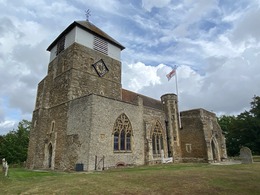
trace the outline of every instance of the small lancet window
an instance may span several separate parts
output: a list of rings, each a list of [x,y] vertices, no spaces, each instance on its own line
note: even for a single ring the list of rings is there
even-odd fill
[[[131,151],[132,131],[132,127],[130,122],[128,118],[125,114],[121,114],[117,119],[114,125],[113,131],[114,141],[114,151],[121,152],[129,152]]]
[[[51,127],[50,131],[51,133],[54,132],[55,128],[55,121],[52,121],[51,123]]]

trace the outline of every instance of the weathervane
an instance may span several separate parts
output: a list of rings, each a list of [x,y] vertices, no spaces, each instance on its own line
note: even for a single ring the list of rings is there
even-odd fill
[[[89,21],[89,17],[91,16],[90,11],[89,9],[85,11],[86,21]]]

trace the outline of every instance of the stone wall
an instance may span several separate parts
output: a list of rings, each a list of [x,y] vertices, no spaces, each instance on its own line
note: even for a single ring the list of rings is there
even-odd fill
[[[169,157],[173,157],[175,163],[176,162],[181,162],[182,154],[182,152],[180,142],[180,138],[181,140],[179,125],[178,103],[177,95],[173,94],[166,94],[161,97],[162,104],[163,106],[163,110],[165,113],[167,134],[168,136],[168,141]]]
[[[88,48],[76,43],[74,43],[69,49],[73,54],[73,70],[72,70],[70,91],[69,93],[70,99],[72,99],[93,93],[94,94],[100,95],[111,98],[121,100],[121,62],[111,58],[101,53]],[[101,58],[106,65],[109,70],[103,77],[99,77],[92,65],[100,60]]]
[[[198,158],[206,161],[207,159],[207,154],[205,138],[204,137],[203,124],[201,119],[200,110],[192,110],[194,111],[189,111],[181,112],[181,117],[182,129],[180,130],[181,144],[182,153],[182,157],[185,162],[185,159],[191,160],[194,158]]]
[[[95,156],[99,157],[99,158],[104,156],[104,167],[111,167],[115,166],[119,163],[130,164],[144,164],[144,146],[143,113],[143,109],[141,105],[135,105],[115,100],[92,94],[92,95],[73,100],[68,113],[68,134],[78,134],[79,140],[79,148],[76,153],[77,158],[76,162],[71,163],[83,163],[85,170],[95,170]],[[132,152],[113,152],[113,129],[115,121],[122,113],[126,114],[131,123],[133,132],[132,141]],[[70,154],[74,152],[69,150]]]
[[[68,48],[62,52],[52,61],[50,63],[48,67],[48,75],[39,83],[38,88],[36,103],[36,109],[38,108],[45,107],[46,108],[55,106],[68,101],[85,95],[92,94],[96,94],[111,98],[121,100],[121,62],[111,58],[101,53],[85,47],[79,44],[75,43]],[[92,65],[100,59],[102,59],[110,71],[102,77],[102,78],[98,76],[94,69]]]
[[[186,159],[187,161],[196,159],[196,161],[207,161],[205,162],[219,161],[227,158],[226,151],[225,138],[222,133],[222,131],[217,121],[216,115],[210,112],[203,109],[197,109],[193,110],[186,111],[181,113],[181,117],[183,128],[180,132],[181,134],[181,142],[183,157],[184,161]]]
[[[154,126],[156,123],[156,121],[159,121],[163,129],[163,147],[164,153],[168,158],[168,153],[167,140],[165,122],[165,113],[161,110],[156,109],[147,107],[144,107],[144,112],[143,116],[144,122],[144,131],[145,135],[144,139],[145,157],[145,163],[147,164],[151,164],[155,163],[152,161],[157,160],[153,157],[152,144],[152,133]]]
[[[115,99],[121,99],[121,62],[120,62],[98,52],[85,47],[79,44],[75,43],[59,54],[54,60],[49,63],[48,70],[48,75],[39,83],[38,88],[35,109],[32,121],[34,125],[30,134],[30,141],[28,151],[28,161],[27,166],[32,168],[49,166],[48,157],[48,148],[50,145],[53,149],[53,160],[51,163],[51,168],[64,169],[70,169],[75,160],[76,150],[80,143],[80,138],[77,133],[70,132],[71,128],[67,133],[67,121],[68,117],[77,117],[80,115],[71,116],[68,112],[68,106],[73,104],[71,100],[94,93],[95,94],[100,94]],[[104,61],[109,70],[109,72],[101,78],[96,73],[92,65],[92,64],[101,59]],[[54,122],[55,128],[53,132],[49,132]],[[73,151],[68,156],[67,151]],[[91,118],[90,114],[88,117]]]
[[[53,157],[52,168],[55,169],[64,169],[61,164],[63,156],[66,155],[67,151],[67,145],[66,140],[67,136],[66,132],[67,126],[67,119],[68,105],[69,104],[65,103],[58,106],[52,107],[49,111],[49,118],[47,122],[48,126],[46,134],[45,143],[45,149],[51,142],[53,149]],[[48,156],[48,152],[46,150],[45,153],[44,166],[47,167]],[[53,130],[52,128],[52,123],[55,123]]]
[[[63,157],[62,162],[63,166],[69,169],[73,169],[76,164],[81,164],[81,163],[85,164],[85,169],[88,170],[89,153],[90,147],[92,120],[93,98],[92,94],[88,96],[85,96],[81,98],[75,99],[70,102],[67,117],[68,123],[66,132],[67,134],[67,150]]]

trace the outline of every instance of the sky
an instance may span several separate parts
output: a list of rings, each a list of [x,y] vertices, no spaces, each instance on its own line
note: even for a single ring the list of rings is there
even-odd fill
[[[235,115],[250,109],[250,103],[254,95],[260,95],[260,1],[256,0],[123,0],[54,0],[0,0],[0,134],[5,134],[11,130],[16,129],[18,122],[24,119],[31,120],[34,108],[38,83],[46,76],[49,59],[49,52],[45,50],[63,30],[74,21],[86,20],[86,10],[90,10],[89,21],[111,36],[127,48],[121,53],[122,71],[122,84],[123,88],[160,100],[161,96],[166,93],[177,93],[175,76],[169,82],[165,76],[176,66],[177,70],[177,79],[180,110],[185,110],[201,108],[214,112],[217,116],[226,115]]]

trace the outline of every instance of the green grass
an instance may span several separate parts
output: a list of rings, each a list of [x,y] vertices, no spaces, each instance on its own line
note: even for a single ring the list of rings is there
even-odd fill
[[[236,165],[220,165],[198,164],[172,164],[164,165],[144,166],[129,168],[121,168],[108,170],[101,172],[77,172],[69,173],[50,171],[51,172],[37,171],[33,171],[20,168],[10,168],[9,177],[0,176],[0,194],[260,194],[260,163],[255,163],[246,165],[242,164]]]
[[[260,162],[260,156],[253,156],[254,163],[255,162]]]

